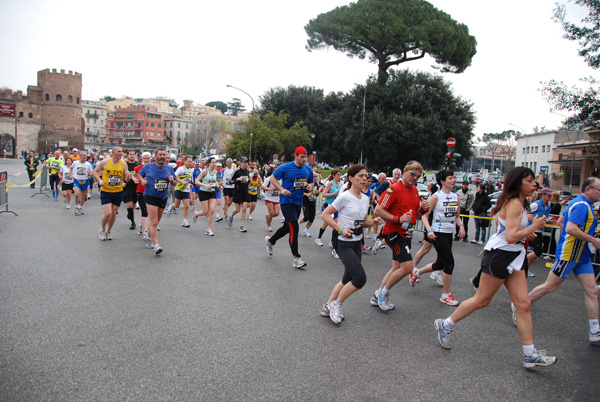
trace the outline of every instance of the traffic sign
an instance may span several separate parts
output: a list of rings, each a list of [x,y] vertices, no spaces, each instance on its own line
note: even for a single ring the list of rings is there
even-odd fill
[[[208,157],[211,157],[212,155],[211,151],[210,153],[209,151],[207,154]]]
[[[274,154],[273,157],[274,160],[278,159],[278,154]]]
[[[450,137],[449,139],[448,137],[446,144],[448,148],[452,148],[456,145],[456,141],[454,137]]]

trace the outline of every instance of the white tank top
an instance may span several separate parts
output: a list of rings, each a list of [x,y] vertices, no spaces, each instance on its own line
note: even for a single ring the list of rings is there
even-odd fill
[[[524,249],[525,238],[517,243],[508,243],[506,239],[506,220],[502,219],[498,215],[498,228],[496,233],[491,236],[485,247],[486,250],[499,249],[507,251],[514,251],[519,252]],[[518,231],[528,226],[528,219],[527,214],[524,208],[522,208],[522,217],[519,226]]]
[[[432,212],[433,216],[431,227],[434,232],[443,233],[454,233],[456,215],[459,208],[458,197],[454,192],[446,193],[440,190],[435,194],[438,196],[438,200]]]

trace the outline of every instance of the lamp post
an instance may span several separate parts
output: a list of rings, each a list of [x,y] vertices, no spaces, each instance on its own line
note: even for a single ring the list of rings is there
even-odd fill
[[[250,114],[254,114],[255,108],[254,100],[253,100],[252,96],[245,91],[237,87],[227,84],[226,87],[232,88],[240,91],[244,93],[248,96],[249,96],[252,102],[253,107],[252,108],[252,113]],[[250,134],[250,144],[249,155],[249,159],[252,159],[251,155],[252,147],[252,141],[253,135],[252,128],[252,124],[250,124],[251,133]]]
[[[526,151],[524,154],[524,159],[525,165],[527,162],[528,142],[528,135],[526,134],[524,129],[514,124],[510,123],[508,124],[515,127],[516,127],[523,131],[523,135],[525,136],[526,140]]]
[[[572,195],[572,182],[574,165],[574,161],[576,154],[574,151],[570,154],[571,158],[571,165],[570,178],[569,191]]]

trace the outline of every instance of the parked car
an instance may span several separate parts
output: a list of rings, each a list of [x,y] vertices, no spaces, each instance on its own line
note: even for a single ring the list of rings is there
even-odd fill
[[[561,201],[565,201],[572,198],[574,196],[568,191],[560,191],[559,196],[559,197]]]
[[[418,190],[420,199],[427,199],[429,192],[426,185],[422,183],[417,183],[416,185]]]
[[[489,195],[488,196],[488,197],[490,200],[492,207],[492,209],[496,207],[497,201],[502,191],[497,191],[499,192],[495,192]]]

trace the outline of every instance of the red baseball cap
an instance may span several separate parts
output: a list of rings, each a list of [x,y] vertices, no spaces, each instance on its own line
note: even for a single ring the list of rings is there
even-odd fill
[[[307,154],[307,150],[302,146],[300,146],[296,148],[295,153],[296,154]]]

